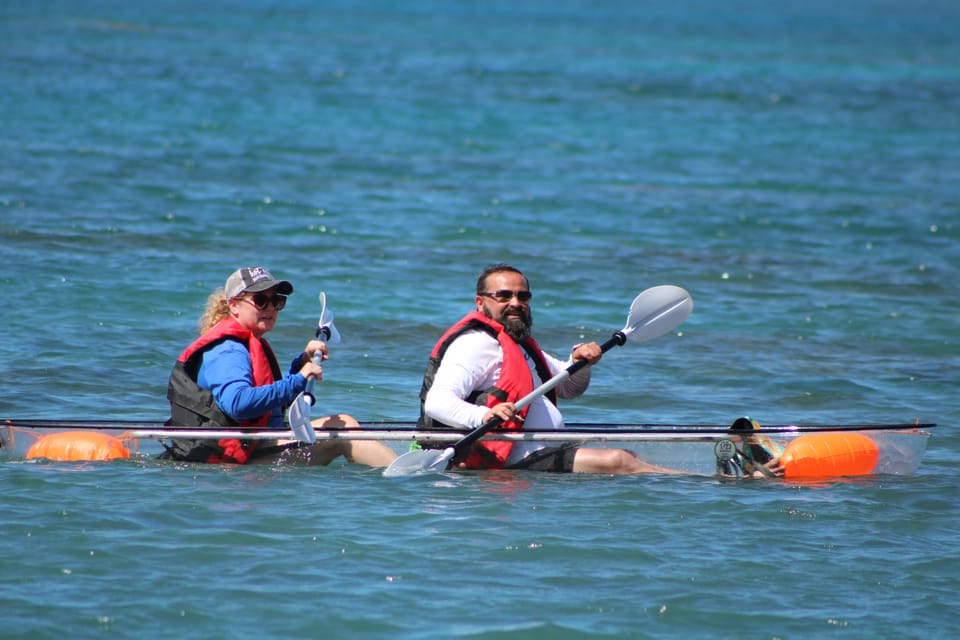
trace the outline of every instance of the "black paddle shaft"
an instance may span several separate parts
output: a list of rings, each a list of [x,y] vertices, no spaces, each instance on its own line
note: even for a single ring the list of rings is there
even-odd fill
[[[460,455],[469,447],[486,434],[500,425],[503,421],[501,417],[497,416],[475,429],[451,446],[455,449],[454,459]],[[615,346],[625,345],[628,336],[621,331],[616,331],[613,336],[601,345],[601,352],[605,353]],[[586,360],[577,360],[564,370],[568,377],[589,364]],[[526,404],[533,402],[538,397],[549,390],[553,386],[543,389],[534,397],[528,399]],[[561,373],[553,379],[560,378]],[[559,380],[554,384],[559,384]]]

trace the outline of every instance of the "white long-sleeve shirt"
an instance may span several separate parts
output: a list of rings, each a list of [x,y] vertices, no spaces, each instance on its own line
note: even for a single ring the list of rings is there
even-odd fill
[[[464,333],[449,345],[435,376],[434,382],[425,399],[424,410],[430,417],[443,423],[469,430],[482,426],[488,407],[471,403],[465,399],[475,392],[491,387],[499,380],[503,355],[498,341],[486,332],[477,330]],[[542,396],[531,404],[524,423],[526,427],[541,429],[562,429],[565,423],[558,408],[546,397]],[[589,385],[591,367],[586,366],[555,388],[559,398],[574,398],[584,393]],[[506,464],[509,465],[548,445],[542,442],[518,443],[512,449]],[[562,361],[544,352],[552,376],[569,367],[572,361]],[[521,349],[533,374],[535,387],[541,384],[535,365],[525,350]]]

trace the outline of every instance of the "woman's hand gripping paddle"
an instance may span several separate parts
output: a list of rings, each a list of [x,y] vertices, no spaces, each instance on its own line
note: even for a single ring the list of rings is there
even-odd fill
[[[295,436],[299,441],[312,444],[316,442],[316,436],[311,421],[311,408],[315,401],[312,391],[315,380],[311,378],[307,381],[304,391],[298,395],[288,409],[287,418],[289,425]],[[315,336],[329,343],[340,343],[340,335],[333,323],[333,314],[327,309],[325,292],[320,292],[321,314]],[[322,352],[316,351],[313,358],[313,363],[318,365],[322,364]]]
[[[645,290],[635,298],[631,306],[625,327],[616,333],[600,347],[604,353],[613,347],[625,344],[629,338],[639,342],[658,337],[682,324],[689,317],[693,307],[692,297],[684,289],[670,285],[661,285]],[[498,416],[470,432],[460,440],[445,449],[419,450],[406,453],[395,459],[383,472],[386,477],[404,476],[433,471],[444,471],[455,456],[464,452],[481,437],[501,424],[502,420]],[[515,403],[518,410],[530,404],[588,364],[583,360],[578,360],[561,372]]]

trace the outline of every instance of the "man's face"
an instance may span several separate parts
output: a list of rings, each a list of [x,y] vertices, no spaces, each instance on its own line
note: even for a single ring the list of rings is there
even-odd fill
[[[532,317],[529,298],[522,303],[515,294],[506,300],[502,299],[508,295],[529,291],[526,279],[520,274],[509,271],[491,273],[486,279],[485,293],[491,295],[477,295],[475,300],[479,311],[488,317],[503,325],[508,335],[519,341],[525,339],[530,336],[532,325]],[[501,297],[492,297],[496,294],[501,294]]]

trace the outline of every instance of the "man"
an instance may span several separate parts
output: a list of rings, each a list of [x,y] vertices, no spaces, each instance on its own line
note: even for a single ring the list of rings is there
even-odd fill
[[[487,266],[478,278],[475,301],[476,309],[447,331],[433,350],[421,393],[421,417],[419,426],[424,429],[449,427],[472,430],[497,416],[503,420],[502,429],[519,430],[525,426],[540,429],[562,429],[565,423],[556,403],[558,398],[577,398],[587,389],[590,379],[590,366],[584,367],[549,393],[518,411],[515,402],[576,360],[586,360],[591,366],[601,359],[602,351],[596,342],[574,346],[569,362],[564,362],[542,351],[532,336],[531,292],[527,278],[516,268],[503,263]],[[479,441],[465,458],[453,461],[456,468],[493,469],[499,468],[601,474],[669,473],[673,471],[645,463],[628,450],[549,445],[542,442]]]

